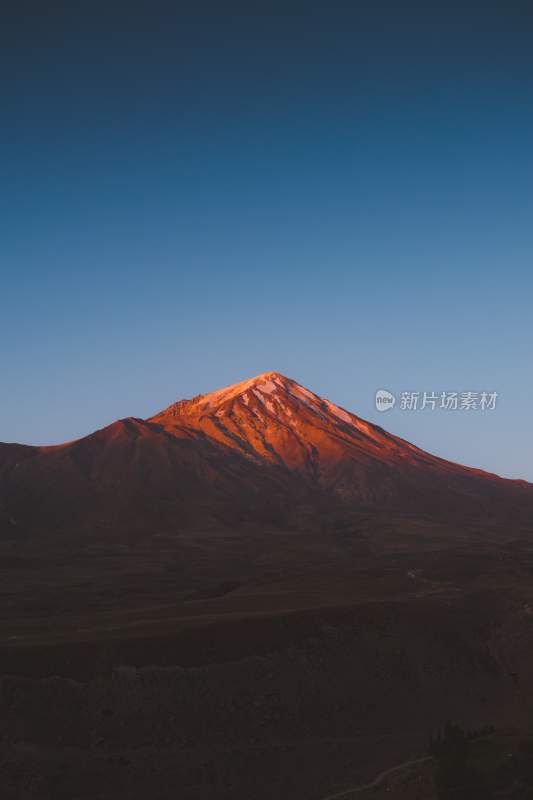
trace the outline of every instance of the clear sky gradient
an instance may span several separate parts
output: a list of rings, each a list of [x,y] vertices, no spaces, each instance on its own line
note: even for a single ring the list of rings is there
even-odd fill
[[[434,453],[507,476],[533,479],[532,371],[533,229],[533,24],[531,3],[344,3],[197,3],[129,3],[20,3],[2,19],[0,56],[2,81],[0,203],[2,312],[0,316],[1,440],[45,444],[74,439],[123,416],[148,416],[173,401],[275,369]],[[497,390],[500,398],[495,412],[375,412],[374,391]]]

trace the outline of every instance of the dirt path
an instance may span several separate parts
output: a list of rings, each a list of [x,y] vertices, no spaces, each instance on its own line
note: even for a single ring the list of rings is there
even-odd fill
[[[380,784],[388,777],[394,773],[419,764],[425,763],[432,760],[432,756],[425,756],[403,762],[393,767],[388,768],[379,773],[372,781],[366,784],[353,786],[336,793],[325,796],[321,800],[339,800],[353,794],[358,793],[375,788]]]

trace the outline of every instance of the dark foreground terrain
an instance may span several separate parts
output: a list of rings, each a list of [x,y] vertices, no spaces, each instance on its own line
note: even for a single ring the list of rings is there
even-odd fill
[[[354,515],[349,527],[325,532],[260,528],[214,530],[133,540],[101,534],[72,540],[4,539],[0,548],[2,629],[0,718],[2,798],[32,800],[89,799],[272,800],[321,800],[372,782],[380,773],[405,762],[417,762],[364,791],[420,800],[436,797],[430,764],[425,761],[430,736],[451,718],[468,730],[488,725],[519,738],[528,734],[533,716],[533,548],[527,527],[510,531],[500,524],[473,522],[461,529],[421,517],[374,513]]]

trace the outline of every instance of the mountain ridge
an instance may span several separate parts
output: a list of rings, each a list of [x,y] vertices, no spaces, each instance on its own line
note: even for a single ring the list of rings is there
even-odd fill
[[[128,416],[73,442],[43,447],[0,443],[0,525],[50,529],[76,529],[83,525],[98,525],[110,530],[178,529],[203,524],[245,524],[247,520],[269,520],[282,527],[288,525],[301,508],[320,525],[335,513],[348,515],[362,508],[393,508],[418,514],[456,515],[530,514],[533,510],[533,486],[444,460],[427,452],[344,409],[277,372],[271,371],[188,400],[179,400],[146,420]]]

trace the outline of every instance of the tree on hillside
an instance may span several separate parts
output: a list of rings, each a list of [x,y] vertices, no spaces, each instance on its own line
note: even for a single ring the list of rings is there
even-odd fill
[[[439,800],[490,800],[492,794],[483,776],[470,761],[470,744],[468,736],[461,726],[449,721],[437,735],[431,738],[429,750],[438,762],[435,773],[435,784]]]

